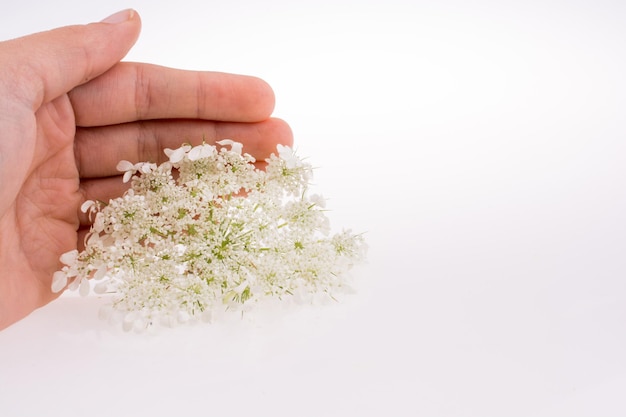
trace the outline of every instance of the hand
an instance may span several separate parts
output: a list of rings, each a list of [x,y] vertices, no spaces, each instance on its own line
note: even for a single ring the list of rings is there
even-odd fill
[[[261,161],[274,151],[277,143],[290,145],[293,137],[289,128],[283,121],[269,118],[274,106],[274,96],[268,85],[257,78],[219,73],[183,71],[143,64],[119,62],[136,41],[140,30],[140,18],[133,10],[115,14],[105,22],[62,28],[0,43],[0,329],[7,327],[57,297],[50,289],[52,274],[61,267],[58,259],[63,252],[82,247],[82,238],[89,225],[88,220],[78,209],[86,199],[106,201],[121,194],[125,188],[115,168],[119,160],[161,162],[165,157],[162,151],[165,147],[175,148],[186,142],[194,144],[228,138],[244,143],[244,150]]]

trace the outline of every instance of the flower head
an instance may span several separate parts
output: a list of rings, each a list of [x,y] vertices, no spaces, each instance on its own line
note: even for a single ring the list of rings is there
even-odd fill
[[[81,207],[94,221],[82,252],[72,251],[60,257],[64,267],[53,275],[52,290],[58,292],[68,286],[84,295],[90,291],[90,281],[94,282],[94,291],[114,293],[113,310],[122,315],[125,329],[141,330],[153,324],[169,325],[205,318],[220,309],[243,309],[264,298],[286,298],[316,293],[332,294],[346,287],[345,273],[362,257],[364,245],[362,236],[346,232],[329,236],[330,225],[323,209],[325,204],[321,196],[307,194],[311,167],[296,156],[291,148],[278,145],[278,155],[270,156],[265,172],[254,167],[254,158],[243,152],[243,145],[228,139],[218,142],[219,148],[206,144],[164,150],[170,161],[161,164],[120,162],[118,166],[132,186],[122,197],[110,200],[106,205],[88,201]]]

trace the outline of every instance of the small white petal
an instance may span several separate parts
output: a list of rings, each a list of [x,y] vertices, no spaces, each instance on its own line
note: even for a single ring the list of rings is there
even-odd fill
[[[223,139],[223,140],[216,142],[220,145],[225,146],[231,146],[231,151],[240,155],[242,154],[243,145],[230,139]]]
[[[104,231],[105,221],[104,215],[100,212],[96,215],[93,226],[93,230],[97,233]]]
[[[56,271],[53,275],[51,287],[52,292],[56,293],[60,292],[66,287],[67,283],[67,277],[65,273],[61,271]]]
[[[192,148],[189,152],[188,157],[191,161],[194,161],[200,159],[211,157],[215,152],[215,147],[207,144],[203,144]]]
[[[225,146],[231,145],[236,142],[232,141],[234,140],[228,139],[225,139],[215,142],[220,145]]]
[[[59,261],[68,266],[73,266],[77,260],[78,256],[78,250],[74,249],[74,250],[69,251],[61,255],[60,259],[61,260]]]
[[[79,294],[84,297],[88,295],[90,290],[90,284],[88,280],[86,279],[81,279],[81,281],[79,287]]]
[[[85,246],[93,246],[98,245],[98,242],[102,240],[98,233],[89,233],[86,235],[85,242]]]
[[[134,164],[126,160],[122,160],[117,164],[116,168],[118,171],[123,172],[131,170],[134,170],[135,168]]]
[[[132,177],[134,173],[132,170],[128,170],[130,171],[126,171],[123,177],[123,183],[127,183]]]
[[[140,165],[139,170],[141,172],[146,174],[151,172],[156,169],[156,165],[154,164],[148,163],[144,163]]]
[[[96,204],[95,201],[91,200],[87,200],[81,205],[81,209],[80,207],[81,212],[86,213],[93,207],[97,205]]]
[[[179,148],[174,150],[167,148],[163,151],[165,152],[166,156],[168,156],[171,163],[175,163],[179,162],[184,158],[186,154],[191,148],[192,147],[188,145],[184,145]]]
[[[77,290],[80,284],[80,280],[79,279],[75,279],[69,284],[68,289],[72,291],[73,291]]]
[[[103,266],[100,266],[94,275],[94,279],[96,280],[100,280],[103,279],[108,271],[106,265],[101,265]]]
[[[201,152],[202,157],[208,157],[213,156],[216,152],[216,147],[208,144],[204,144],[203,146],[202,144],[202,154]]]
[[[194,161],[200,159],[200,156],[201,150],[199,146],[195,146],[197,147],[194,147],[189,151],[188,156],[189,160]]]
[[[99,294],[103,294],[107,292],[108,290],[108,282],[99,282],[101,283],[97,283],[94,287],[94,293]]]

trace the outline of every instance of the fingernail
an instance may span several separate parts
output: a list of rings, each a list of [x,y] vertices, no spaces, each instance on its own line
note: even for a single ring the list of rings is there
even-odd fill
[[[101,21],[103,23],[115,24],[122,23],[131,19],[133,16],[135,12],[133,9],[127,9],[118,12],[106,18]]]

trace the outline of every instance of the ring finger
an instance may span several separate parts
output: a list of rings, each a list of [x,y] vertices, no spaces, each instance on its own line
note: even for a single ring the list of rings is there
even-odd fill
[[[169,148],[177,148],[184,143],[195,145],[205,142],[211,144],[219,140],[228,138],[243,144],[244,150],[261,162],[275,152],[277,143],[290,146],[293,141],[293,135],[288,125],[280,119],[273,118],[262,122],[252,123],[234,123],[197,120],[164,120],[146,121],[93,128],[78,128],[76,133],[75,148],[76,161],[81,179],[92,179],[119,175],[116,166],[120,160],[127,160],[133,163],[146,161],[160,163],[166,159],[162,149]]]

